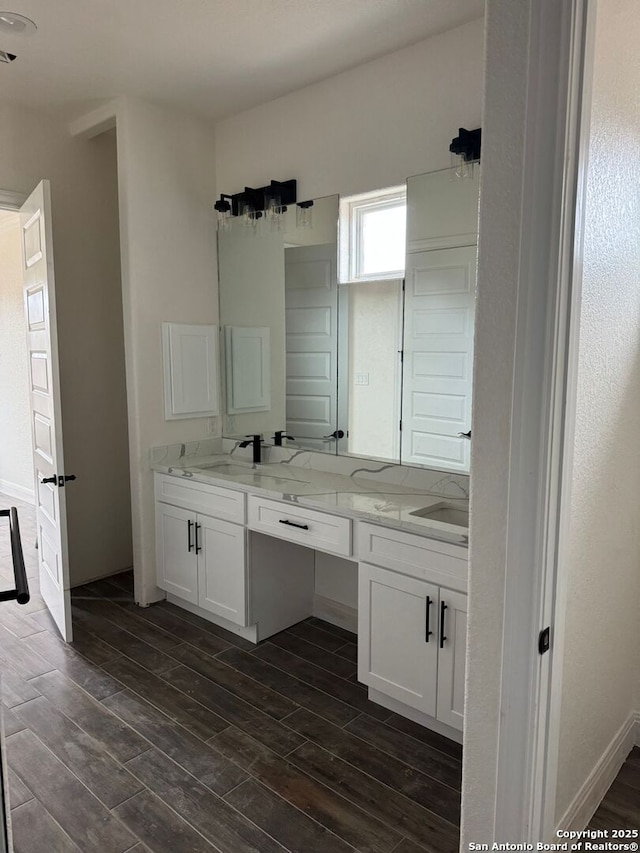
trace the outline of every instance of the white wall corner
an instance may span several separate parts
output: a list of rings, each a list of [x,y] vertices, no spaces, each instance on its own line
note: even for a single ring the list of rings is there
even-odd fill
[[[74,120],[69,125],[69,133],[73,136],[82,139],[90,139],[106,131],[116,127],[118,100],[112,100]]]
[[[640,712],[632,712],[611,741],[582,785],[557,825],[557,830],[583,830],[588,824],[617,775],[633,747],[640,743]]]

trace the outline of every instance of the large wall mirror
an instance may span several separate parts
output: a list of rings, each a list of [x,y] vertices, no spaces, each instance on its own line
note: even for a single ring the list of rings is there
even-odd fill
[[[233,219],[218,234],[219,287],[225,411],[223,434],[234,439],[261,432],[266,443],[273,443],[276,432],[282,432],[287,446],[459,472],[468,472],[471,407],[479,167],[460,177],[451,169],[410,177],[404,186],[339,201],[337,195],[318,199],[303,208],[293,204],[276,222]]]

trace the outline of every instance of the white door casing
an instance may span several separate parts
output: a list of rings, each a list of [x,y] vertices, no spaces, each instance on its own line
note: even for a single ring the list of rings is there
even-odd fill
[[[66,502],[66,487],[64,483],[64,466],[60,385],[51,217],[50,184],[45,180],[40,182],[20,209],[25,314],[27,334],[29,392],[34,466],[39,575],[41,595],[65,641],[72,641]]]
[[[457,434],[471,430],[471,410],[473,367],[473,345],[477,250],[475,246],[462,247],[411,253],[407,255],[405,294],[405,316],[401,461],[468,473],[470,461],[470,442]]]
[[[286,373],[286,413],[287,429],[298,441],[308,439],[318,445],[337,428],[337,354],[338,332],[337,303],[337,261],[335,244],[312,245],[285,249]]]

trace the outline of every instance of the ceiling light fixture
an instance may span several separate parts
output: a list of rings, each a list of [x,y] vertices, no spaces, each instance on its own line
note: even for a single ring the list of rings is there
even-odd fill
[[[10,33],[14,35],[31,35],[36,32],[37,28],[36,24],[30,19],[17,13],[8,11],[0,11],[0,32],[5,33]]]

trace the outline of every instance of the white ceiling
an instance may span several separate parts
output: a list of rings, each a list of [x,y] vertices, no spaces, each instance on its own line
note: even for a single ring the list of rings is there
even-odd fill
[[[0,8],[33,18],[39,28],[32,37],[0,33],[0,48],[18,55],[12,65],[0,64],[0,99],[44,109],[72,118],[105,100],[123,94],[136,95],[215,119],[246,109],[481,16],[485,0],[0,0]]]

